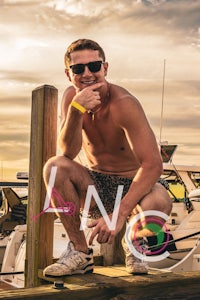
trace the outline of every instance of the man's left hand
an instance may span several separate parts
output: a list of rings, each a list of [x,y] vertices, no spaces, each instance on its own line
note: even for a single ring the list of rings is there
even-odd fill
[[[118,219],[118,221],[115,227],[115,230],[110,230],[107,225],[103,217],[100,218],[91,222],[88,226],[88,228],[94,228],[89,240],[89,245],[92,245],[92,243],[95,237],[97,236],[97,242],[100,243],[106,243],[110,244],[113,242],[114,238],[121,229],[123,226],[124,222],[123,222]],[[113,216],[109,216],[110,218]]]

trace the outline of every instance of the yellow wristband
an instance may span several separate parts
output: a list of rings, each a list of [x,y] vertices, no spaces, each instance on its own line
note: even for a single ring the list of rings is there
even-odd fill
[[[81,105],[75,101],[72,101],[71,104],[71,106],[75,108],[81,112],[84,113],[86,112],[86,109]]]

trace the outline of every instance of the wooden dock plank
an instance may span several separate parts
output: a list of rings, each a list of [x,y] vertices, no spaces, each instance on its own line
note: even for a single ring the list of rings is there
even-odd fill
[[[112,267],[96,267],[93,274],[67,276],[63,278],[65,289],[54,289],[54,279],[48,279],[48,281],[42,281],[46,283],[38,287],[0,292],[0,299],[46,299],[50,300],[65,299],[78,299],[105,300],[103,299],[118,300],[133,300],[174,299],[183,299],[187,300],[192,299],[196,300],[199,299],[200,287],[200,272],[175,273],[167,272],[163,272],[151,269],[148,275],[133,276],[128,274],[126,277],[124,267],[120,266],[114,266]],[[44,279],[43,275],[39,276]]]

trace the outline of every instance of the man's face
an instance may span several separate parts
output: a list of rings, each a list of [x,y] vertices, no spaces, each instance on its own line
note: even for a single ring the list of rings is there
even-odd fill
[[[88,86],[92,85],[98,82],[105,82],[105,77],[107,74],[108,63],[105,63],[100,65],[100,70],[96,72],[92,72],[89,68],[88,66],[84,66],[84,70],[83,72],[79,74],[75,74],[72,69],[66,70],[66,73],[69,79],[75,87],[81,90]],[[86,49],[84,50],[76,51],[72,53],[71,54],[71,61],[70,66],[80,64],[87,64],[91,62],[102,61],[104,60],[99,56],[99,52],[96,50],[92,50]]]

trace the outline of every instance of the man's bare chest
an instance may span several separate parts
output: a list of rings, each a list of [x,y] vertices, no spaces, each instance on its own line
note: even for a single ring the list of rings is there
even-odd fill
[[[119,150],[125,148],[127,149],[129,146],[124,132],[121,128],[116,126],[112,121],[106,120],[104,118],[103,122],[101,119],[101,122],[97,120],[95,120],[89,124],[89,123],[85,127],[83,131],[83,143],[86,148],[90,149],[90,151],[100,152],[104,151],[105,152],[110,152],[114,153],[114,152]]]

